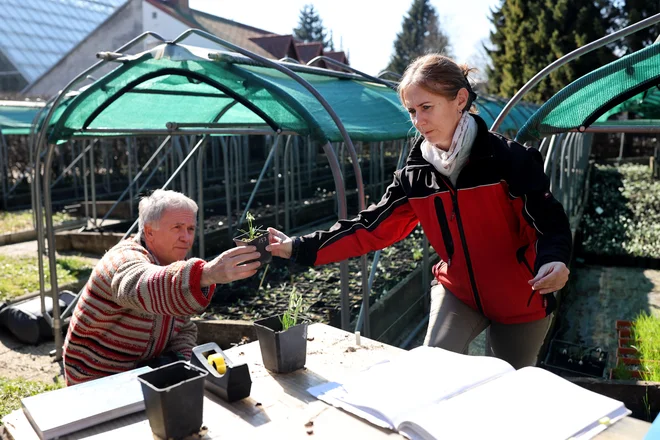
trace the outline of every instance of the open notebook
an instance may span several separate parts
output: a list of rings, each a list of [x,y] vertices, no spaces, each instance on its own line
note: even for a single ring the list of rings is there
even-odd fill
[[[496,358],[461,355],[438,348],[418,347],[388,362],[377,364],[341,384],[331,382],[310,388],[309,392],[321,400],[355,414],[377,425],[395,430],[411,439],[500,439],[513,440],[574,439],[584,440],[594,436],[613,423],[629,414],[623,403],[582,388],[548,371],[533,367],[516,370],[504,361]]]

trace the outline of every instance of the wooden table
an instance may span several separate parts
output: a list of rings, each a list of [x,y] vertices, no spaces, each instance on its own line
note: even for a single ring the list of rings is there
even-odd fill
[[[252,382],[251,397],[229,404],[207,392],[205,396],[203,421],[209,430],[203,439],[264,439],[268,440],[285,439],[403,439],[398,434],[372,425],[355,416],[328,405],[307,393],[307,388],[329,381],[341,382],[349,375],[378,362],[389,359],[401,353],[401,349],[361,337],[361,346],[356,345],[354,335],[323,324],[314,324],[309,327],[306,368],[286,375],[270,374],[263,366],[257,341],[225,351],[231,359],[249,364]],[[70,435],[66,439],[153,439],[145,412],[141,412]],[[642,439],[650,427],[649,423],[626,417],[595,438],[603,440]],[[17,410],[3,419],[7,431],[17,440],[32,440],[38,438],[23,414],[22,410]],[[313,434],[309,434],[306,424],[313,420]]]

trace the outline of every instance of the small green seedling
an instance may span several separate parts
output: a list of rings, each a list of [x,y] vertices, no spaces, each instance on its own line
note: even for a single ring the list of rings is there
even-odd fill
[[[248,224],[248,230],[239,229],[240,232],[248,235],[244,238],[246,241],[250,241],[258,236],[262,226],[254,226],[253,222],[255,218],[249,210],[246,215],[246,219]]]
[[[302,308],[302,295],[298,294],[294,288],[291,292],[289,300],[288,308],[281,317],[280,319],[282,326],[282,330],[284,331],[296,325],[298,320],[298,316]]]

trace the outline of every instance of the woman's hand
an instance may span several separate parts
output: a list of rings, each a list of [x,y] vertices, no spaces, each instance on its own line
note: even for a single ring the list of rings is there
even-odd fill
[[[570,272],[564,263],[560,262],[551,262],[545,264],[540,267],[536,277],[529,281],[529,284],[532,285],[533,290],[537,290],[539,294],[548,294],[559,290],[563,288],[568,280],[568,276]]]
[[[293,245],[292,239],[283,233],[274,228],[268,227],[270,245],[266,247],[266,250],[271,252],[275,256],[287,259],[291,258]]]

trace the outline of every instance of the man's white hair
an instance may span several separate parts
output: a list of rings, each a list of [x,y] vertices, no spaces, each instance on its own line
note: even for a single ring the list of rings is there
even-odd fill
[[[150,224],[156,229],[158,229],[158,223],[166,209],[188,209],[196,215],[198,210],[196,202],[181,193],[175,191],[158,189],[151,194],[142,198],[139,204],[139,216],[138,221],[140,234],[143,232],[145,224]]]

